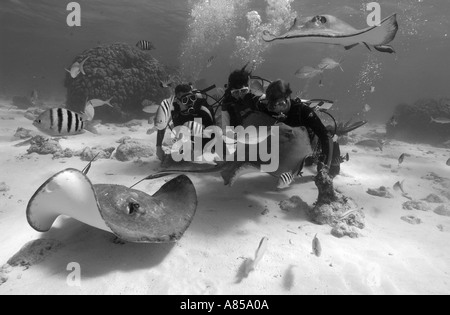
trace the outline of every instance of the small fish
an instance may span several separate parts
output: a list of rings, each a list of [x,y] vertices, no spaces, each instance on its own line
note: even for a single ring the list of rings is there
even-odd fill
[[[395,54],[396,52],[392,46],[388,45],[378,45],[373,47],[380,52],[392,54],[394,53]]]
[[[81,134],[86,130],[93,132],[95,131],[93,129],[94,123],[88,121],[87,116],[79,114],[63,108],[53,108],[55,109],[50,109],[41,114],[33,123],[34,126],[42,132],[47,134],[51,136],[61,136]]]
[[[85,62],[91,57],[88,57],[81,62],[82,63],[76,62],[72,65],[71,70],[65,69],[69,74],[70,72],[71,77],[75,79],[81,72],[84,76],[85,75],[84,66]]]
[[[250,83],[249,86],[252,93],[257,96],[261,96],[265,94],[266,89],[264,87],[263,83],[258,79],[250,79]]]
[[[383,150],[383,145],[380,141],[374,140],[364,140],[354,144],[357,146],[366,147],[375,148],[379,148],[382,152]]]
[[[267,249],[268,241],[269,240],[267,237],[263,237],[261,240],[257,250],[256,249],[255,258],[252,262],[247,265],[246,272],[245,272],[247,275],[256,268],[259,262],[260,262],[264,255]]]
[[[111,97],[111,98],[106,101],[105,101],[98,99],[94,99],[87,102],[87,105],[92,105],[94,108],[99,107],[106,105],[111,107],[114,108],[114,106],[110,103],[111,101],[114,97]]]
[[[348,152],[345,156],[341,156],[337,158],[333,162],[336,164],[341,164],[345,162],[348,162],[350,158],[349,155],[349,154]]]
[[[313,238],[312,246],[313,254],[317,256],[318,257],[320,257],[322,253],[322,249],[321,244],[318,238],[316,233],[314,240]]]
[[[450,118],[443,117],[435,118],[431,117],[431,122],[435,123],[444,124],[449,124],[450,122]]]
[[[148,100],[144,100],[142,103],[143,108],[142,111],[149,114],[156,114],[157,111],[159,107],[160,106],[152,101]]]
[[[395,117],[392,117],[390,121],[390,125],[394,127],[395,127],[399,124],[398,123]]]
[[[371,109],[370,105],[366,104],[363,109],[363,112],[366,113],[370,111],[371,111]]]
[[[212,56],[207,60],[207,64],[206,67],[209,68],[213,65],[213,61],[215,60],[216,56]]]
[[[310,79],[315,77],[318,75],[323,73],[323,69],[319,69],[308,66],[306,66],[300,69],[295,72],[295,76],[300,79]]]
[[[331,58],[326,58],[322,60],[322,61],[318,66],[319,69],[323,69],[330,70],[334,69],[337,67],[339,67],[343,73],[344,71],[342,65],[343,60],[337,62]]]
[[[286,172],[281,175],[278,182],[277,189],[284,189],[289,187],[294,181],[294,177],[292,173],[290,172]]]
[[[173,81],[170,79],[166,79],[168,80],[160,80],[160,87],[163,88],[171,88],[173,84]]]
[[[146,51],[154,50],[155,48],[152,42],[145,40],[141,40],[135,45],[140,49]]]
[[[447,166],[450,166],[450,158],[449,158],[446,163]]]
[[[86,104],[84,111],[82,113],[85,117],[87,121],[93,121],[93,120],[95,116],[95,110],[94,106],[90,104]]]
[[[30,101],[35,107],[38,103],[39,99],[38,93],[36,89],[33,89],[33,90],[30,97]]]
[[[323,83],[322,78],[319,82],[319,87],[324,87],[325,85]]]
[[[371,93],[374,93],[376,91],[376,87],[372,86],[371,89]]]
[[[404,183],[405,181],[400,182],[399,180],[393,187],[395,191],[400,191],[404,194],[405,194],[404,187]]]
[[[399,158],[398,161],[400,166],[402,163],[403,163],[406,156],[406,154],[402,154]]]

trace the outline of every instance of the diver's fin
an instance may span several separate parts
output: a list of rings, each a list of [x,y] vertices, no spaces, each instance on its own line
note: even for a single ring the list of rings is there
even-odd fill
[[[350,50],[355,47],[359,45],[359,43],[357,43],[352,45],[346,46],[345,45],[345,50]]]

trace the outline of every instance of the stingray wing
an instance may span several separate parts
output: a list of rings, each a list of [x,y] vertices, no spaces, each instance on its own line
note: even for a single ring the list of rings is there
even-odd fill
[[[118,212],[114,202],[121,202],[121,198],[113,199],[111,194],[119,195],[126,189],[122,186],[102,185],[96,185],[95,187],[100,207],[100,211],[103,218],[108,226],[119,238],[128,242],[139,243],[163,243],[174,242],[180,239],[191,223],[195,214],[198,204],[196,191],[194,186],[190,179],[186,176],[182,175],[168,182],[154,195],[150,196],[140,191],[131,191],[131,195],[139,196],[138,199],[141,203],[141,208],[146,208],[145,212],[134,218],[132,214],[130,219],[122,213]],[[128,189],[125,197],[130,195]]]

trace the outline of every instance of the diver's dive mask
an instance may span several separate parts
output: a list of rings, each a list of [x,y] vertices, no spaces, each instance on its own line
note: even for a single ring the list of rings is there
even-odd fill
[[[196,94],[192,93],[188,93],[177,99],[182,105],[187,106],[193,106],[194,104],[197,100],[198,99]]]
[[[233,89],[230,91],[233,98],[237,99],[241,99],[245,97],[250,91],[250,90],[249,86],[238,89]]]

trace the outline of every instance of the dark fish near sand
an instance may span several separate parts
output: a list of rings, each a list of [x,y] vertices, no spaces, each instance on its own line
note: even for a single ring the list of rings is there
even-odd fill
[[[154,44],[153,46],[152,42],[145,40],[140,40],[135,46],[144,51],[148,51],[153,50],[155,49]]]
[[[400,191],[404,194],[405,194],[404,187],[404,183],[405,181],[400,182],[399,180],[393,187],[395,191]]]
[[[93,185],[86,175],[87,169],[84,173],[74,169],[66,169],[46,181],[37,191],[29,202],[27,209],[27,219],[31,227],[40,232],[49,232],[57,218],[62,215],[70,217],[91,226],[113,234],[123,241],[138,243],[161,243],[174,242],[180,239],[192,221],[197,207],[197,197],[195,188],[187,176],[180,176],[168,182],[155,194],[151,196],[141,191],[118,185],[103,184]]]
[[[71,111],[63,108],[53,108],[55,109],[50,109],[41,114],[33,123],[34,126],[41,131],[51,136],[64,136],[81,134],[86,130],[93,132],[95,132],[93,128],[94,127],[94,123],[88,121],[88,117]]]
[[[316,234],[313,240],[312,245],[313,254],[318,257],[320,257],[322,253],[322,249],[321,244],[318,238],[317,239],[317,234]]]
[[[402,154],[399,158],[398,161],[400,166],[402,163],[403,163],[406,156],[406,154]]]
[[[379,148],[382,152],[383,150],[383,145],[380,141],[374,140],[364,140],[355,144],[356,146],[372,148]]]
[[[302,21],[296,19],[290,30],[285,34],[278,36],[272,34],[266,30],[263,35],[263,40],[267,42],[282,43],[319,43],[337,45],[343,46],[348,50],[358,45],[363,44],[367,47],[373,46],[378,51],[388,53],[393,53],[393,48],[387,44],[393,41],[398,31],[398,26],[396,14],[395,14],[383,20],[379,26],[370,27],[362,30],[358,30],[346,23],[331,15],[323,15],[307,18]]]
[[[446,163],[447,166],[450,166],[450,158],[449,158]]]

